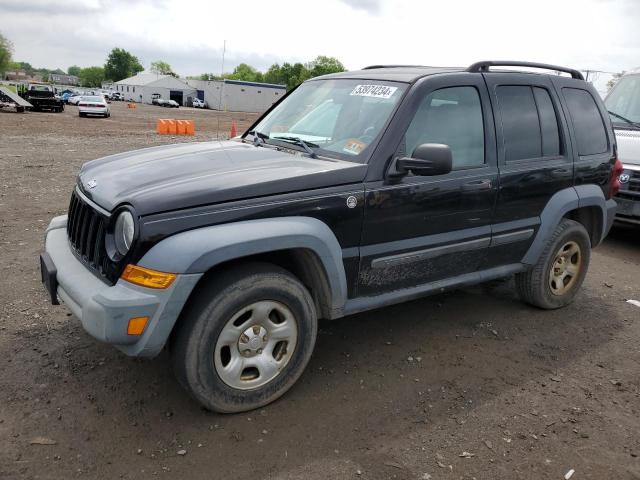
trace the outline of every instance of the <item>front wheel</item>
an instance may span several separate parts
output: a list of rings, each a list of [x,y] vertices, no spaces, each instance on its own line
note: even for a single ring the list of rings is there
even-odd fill
[[[523,301],[543,309],[554,309],[562,307],[572,302],[583,282],[587,272],[590,259],[591,247],[589,236],[583,225],[573,220],[563,219],[558,226],[534,267],[530,270],[516,275],[515,282],[518,292]]]
[[[206,408],[223,413],[241,412],[259,408],[277,399],[293,386],[304,370],[311,356],[317,333],[317,318],[313,301],[307,289],[287,271],[272,265],[261,263],[251,263],[221,274],[199,286],[194,298],[183,313],[172,342],[172,357],[176,375],[181,384]]]

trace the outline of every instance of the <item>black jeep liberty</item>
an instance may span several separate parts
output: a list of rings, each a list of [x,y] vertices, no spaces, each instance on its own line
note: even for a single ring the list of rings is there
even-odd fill
[[[621,165],[616,156],[615,138],[604,104],[578,71],[556,66],[518,62],[479,62],[466,69],[392,66],[379,66],[316,78],[303,83],[265,113],[244,135],[233,140],[163,146],[105,157],[85,164],[79,174],[67,215],[53,219],[47,230],[45,251],[41,256],[42,278],[54,304],[64,301],[90,334],[132,356],[153,356],[168,344],[179,381],[204,407],[221,412],[235,412],[258,408],[278,398],[294,384],[307,365],[315,344],[318,318],[332,319],[462,286],[514,275],[521,299],[544,310],[563,307],[573,300],[587,273],[591,249],[604,239],[614,218]],[[496,70],[494,66],[548,69],[565,75]]]

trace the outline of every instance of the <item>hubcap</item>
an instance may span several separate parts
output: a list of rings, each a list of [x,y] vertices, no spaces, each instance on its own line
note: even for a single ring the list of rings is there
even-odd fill
[[[290,309],[282,303],[274,301],[258,301],[235,313],[223,328],[217,341],[214,356],[214,366],[222,381],[233,388],[244,390],[257,388],[269,382],[278,376],[290,360],[296,347],[298,330],[296,320]]]
[[[562,246],[557,252],[549,274],[549,284],[552,294],[557,295],[564,295],[575,285],[581,269],[582,263],[582,255],[580,247],[575,241],[569,241]]]

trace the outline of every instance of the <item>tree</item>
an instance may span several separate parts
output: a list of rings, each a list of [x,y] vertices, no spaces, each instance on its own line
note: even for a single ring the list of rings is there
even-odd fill
[[[224,74],[224,78],[254,82],[263,82],[263,74],[253,67],[245,63],[241,63],[234,69],[233,73],[229,74]]]
[[[69,75],[78,76],[79,78],[82,68],[80,67],[75,65],[68,67],[67,74]]]
[[[102,67],[96,66],[81,69],[79,73],[79,77],[81,86],[86,87],[100,87],[105,78],[105,71]]]
[[[319,56],[317,58],[305,65],[310,74],[309,78],[327,74],[341,72],[345,71],[344,65],[335,57]]]
[[[170,65],[166,62],[159,60],[158,61],[152,62],[150,67],[150,71],[157,74],[164,75],[168,75],[177,76],[173,71]]]
[[[105,78],[116,82],[134,75],[144,70],[137,57],[123,49],[119,48],[114,48],[110,53],[104,67],[104,72]]]
[[[0,33],[0,72],[6,72],[12,60],[13,44],[5,37]]]

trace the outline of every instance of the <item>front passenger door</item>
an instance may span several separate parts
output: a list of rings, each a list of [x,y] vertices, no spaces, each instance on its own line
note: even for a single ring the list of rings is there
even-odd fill
[[[407,116],[407,129],[399,140],[396,156],[410,156],[418,145],[426,143],[439,143],[449,145],[453,155],[453,170],[446,175],[428,176],[408,175],[393,183],[388,180],[365,183],[365,210],[361,248],[361,257],[358,296],[376,295],[394,290],[409,288],[475,271],[483,262],[490,242],[492,214],[497,188],[497,172],[492,112],[485,85],[480,74],[466,73],[425,80],[414,95],[418,95],[412,114]]]

